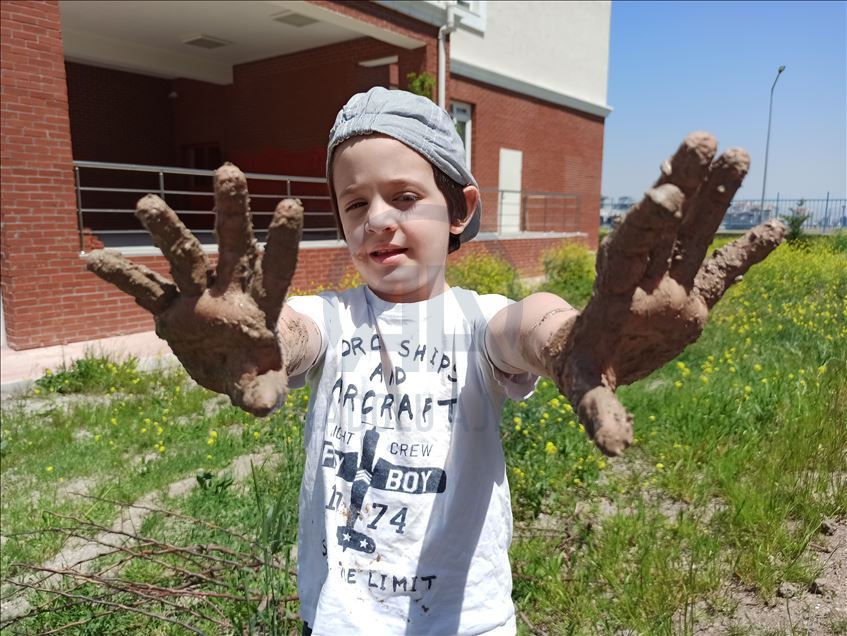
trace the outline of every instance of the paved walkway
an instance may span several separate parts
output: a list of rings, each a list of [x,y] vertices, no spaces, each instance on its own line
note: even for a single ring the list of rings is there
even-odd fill
[[[133,356],[139,359],[139,367],[148,368],[158,364],[170,364],[176,361],[167,343],[159,338],[153,331],[139,333],[61,345],[17,351],[4,347],[0,351],[0,391],[4,397],[27,388],[48,369],[55,369],[65,364],[69,365],[76,359],[84,357],[89,352],[96,355],[107,355],[116,359]]]

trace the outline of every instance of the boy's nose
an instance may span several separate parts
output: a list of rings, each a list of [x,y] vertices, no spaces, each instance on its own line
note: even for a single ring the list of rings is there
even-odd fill
[[[372,204],[365,226],[366,230],[373,233],[377,233],[393,229],[397,227],[397,216],[398,210],[386,203]]]

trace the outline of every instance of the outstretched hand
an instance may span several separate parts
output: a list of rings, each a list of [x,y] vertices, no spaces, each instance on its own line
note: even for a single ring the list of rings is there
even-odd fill
[[[204,387],[229,395],[233,403],[256,415],[265,415],[284,401],[287,393],[286,367],[277,326],[284,299],[295,268],[302,225],[303,208],[298,200],[286,199],[278,205],[268,231],[267,243],[263,254],[254,238],[246,180],[242,172],[232,164],[225,164],[215,172],[215,228],[219,250],[217,266],[212,269],[198,240],[159,197],[150,194],[138,201],[136,214],[170,264],[173,283],[142,265],[133,263],[114,251],[96,250],[87,257],[87,268],[135,298],[136,302],[154,315],[157,334],[165,340],[191,376]]]
[[[605,454],[618,455],[632,443],[632,417],[615,397],[615,388],[641,379],[672,359],[700,336],[710,310],[732,284],[779,245],[786,230],[781,222],[773,220],[763,224],[703,260],[724,215],[749,168],[749,156],[741,149],[729,149],[714,162],[717,143],[709,133],[691,133],[673,156],[663,164],[660,178],[639,203],[632,208],[621,225],[604,240],[597,255],[597,275],[593,296],[576,322],[565,325],[546,346],[544,354],[560,390],[574,404],[587,432]]]

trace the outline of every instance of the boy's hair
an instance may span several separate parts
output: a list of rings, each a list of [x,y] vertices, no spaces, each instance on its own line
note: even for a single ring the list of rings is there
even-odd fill
[[[467,204],[464,193],[464,187],[452,179],[436,166],[431,164],[435,183],[447,202],[448,215],[451,225],[462,221],[468,216]],[[337,228],[342,238],[346,240],[341,222],[333,180],[333,168],[331,162],[327,172],[327,183],[329,191],[331,205]],[[458,250],[461,244],[459,235],[449,233],[448,254]]]

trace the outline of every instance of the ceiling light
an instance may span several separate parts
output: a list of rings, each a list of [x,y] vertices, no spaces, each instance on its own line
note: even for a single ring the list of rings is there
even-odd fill
[[[207,49],[214,49],[232,44],[232,42],[224,39],[204,34],[200,34],[198,35],[189,37],[183,40],[183,43],[189,45]]]
[[[271,17],[273,20],[293,27],[303,27],[318,22],[318,20],[289,11],[282,12]]]

